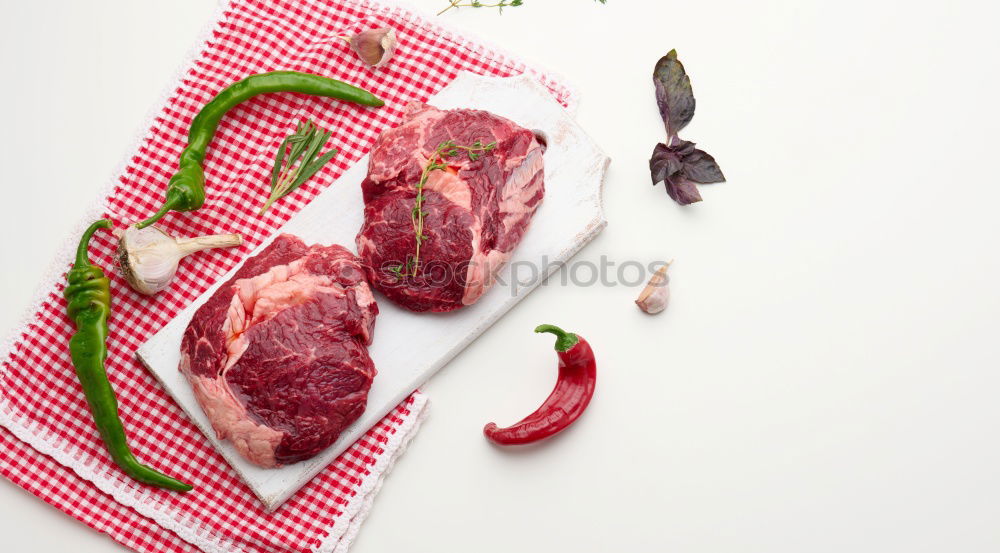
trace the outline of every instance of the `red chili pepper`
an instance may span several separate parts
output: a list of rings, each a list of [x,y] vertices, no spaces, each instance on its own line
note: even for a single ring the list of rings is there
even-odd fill
[[[499,429],[495,423],[489,423],[484,428],[484,433],[488,439],[498,444],[505,445],[526,444],[549,437],[566,428],[581,415],[589,403],[595,390],[596,374],[596,364],[592,350],[587,341],[575,334],[568,333],[553,325],[541,325],[534,331],[553,333],[557,338],[555,346],[559,359],[559,374],[557,382],[551,394],[537,410],[512,426]]]

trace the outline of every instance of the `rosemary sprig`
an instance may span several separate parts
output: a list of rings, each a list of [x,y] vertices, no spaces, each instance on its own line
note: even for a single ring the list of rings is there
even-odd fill
[[[462,0],[449,0],[449,6],[440,11],[437,15],[441,15],[453,8],[465,7],[484,8],[497,8],[501,15],[504,7],[517,7],[523,5],[523,0],[501,0],[495,3],[484,3],[480,0],[472,0],[466,3],[462,3]]]
[[[318,127],[309,119],[298,124],[295,132],[283,140],[277,152],[270,182],[271,194],[258,213],[263,214],[274,202],[293,191],[320,170],[338,151],[334,148],[318,157],[317,156],[332,134]]]
[[[446,169],[448,165],[446,160],[464,152],[471,161],[476,161],[485,153],[493,150],[496,146],[496,141],[485,145],[478,139],[470,146],[457,145],[453,140],[447,140],[438,146],[428,160],[415,187],[416,191],[415,204],[411,211],[411,215],[415,236],[415,251],[413,255],[408,255],[404,263],[389,266],[388,270],[399,279],[409,276],[416,277],[420,260],[421,246],[428,238],[424,233],[424,218],[428,213],[423,210],[424,198],[424,188],[429,179],[430,175],[433,171]]]

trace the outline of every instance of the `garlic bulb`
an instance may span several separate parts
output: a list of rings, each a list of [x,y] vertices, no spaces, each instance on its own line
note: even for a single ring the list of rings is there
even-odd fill
[[[659,269],[654,274],[635,302],[640,309],[646,313],[651,314],[655,314],[662,311],[667,307],[670,298],[669,279],[667,272],[670,263],[668,262]]]
[[[210,248],[238,246],[243,243],[240,234],[225,234],[176,239],[157,227],[153,226],[140,229],[132,225],[123,231],[117,230],[115,234],[119,239],[116,257],[118,266],[123,277],[134,290],[142,294],[151,295],[168,287],[176,272],[181,259],[192,253]]]
[[[339,37],[347,42],[361,61],[373,68],[378,68],[387,64],[392,57],[397,43],[396,37],[392,28],[380,28],[361,32],[350,37]]]

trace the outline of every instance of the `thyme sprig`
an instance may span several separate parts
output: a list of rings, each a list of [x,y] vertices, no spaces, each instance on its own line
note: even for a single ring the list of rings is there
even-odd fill
[[[484,3],[480,0],[472,0],[466,3],[462,3],[462,0],[449,0],[449,5],[436,15],[440,15],[454,8],[464,7],[485,8],[497,8],[501,16],[505,7],[517,7],[523,5],[523,0],[501,0],[496,3]],[[603,4],[607,4],[607,0],[595,0]]]
[[[423,208],[425,198],[424,188],[429,179],[432,172],[447,169],[448,165],[447,160],[464,152],[470,161],[477,161],[483,154],[492,151],[497,145],[495,141],[485,145],[478,139],[471,145],[458,145],[452,140],[448,140],[439,144],[428,160],[415,187],[416,191],[414,206],[411,211],[411,215],[415,236],[415,250],[412,255],[408,255],[404,263],[389,266],[388,271],[400,279],[411,276],[416,277],[420,260],[421,246],[429,238],[424,233],[424,218],[428,214]]]
[[[484,3],[480,0],[472,0],[463,4],[461,0],[449,0],[449,6],[440,11],[437,15],[441,15],[453,8],[465,7],[484,8],[497,8],[500,14],[502,14],[504,7],[517,7],[523,5],[523,0],[501,0],[495,3]]]
[[[276,201],[294,190],[310,178],[338,153],[335,147],[324,154],[317,156],[332,134],[318,127],[309,119],[298,124],[295,132],[283,140],[277,152],[270,182],[271,194],[258,213],[262,214]]]

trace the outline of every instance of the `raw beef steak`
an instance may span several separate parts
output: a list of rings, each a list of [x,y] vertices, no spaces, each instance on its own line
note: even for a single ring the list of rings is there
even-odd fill
[[[231,280],[221,286],[193,317],[182,339],[180,369],[193,387],[194,393],[220,439],[229,439],[247,460],[266,469],[307,459],[331,445],[344,429],[362,414],[376,370],[367,351],[378,309],[357,258],[342,246],[307,246],[295,236],[284,234],[255,256],[248,259]]]
[[[409,105],[402,124],[378,137],[370,156],[368,175],[362,184],[366,218],[357,238],[357,247],[374,287],[398,304],[413,311],[450,311],[473,303],[494,283],[496,273],[508,260],[521,239],[544,195],[542,146],[533,133],[508,120],[484,111],[466,110],[443,111],[419,102]],[[462,149],[446,159],[447,168],[430,172],[423,191],[424,230],[416,274],[398,275],[416,251],[414,212],[418,181],[438,146],[449,140],[460,146],[496,143],[494,148],[472,160]]]

